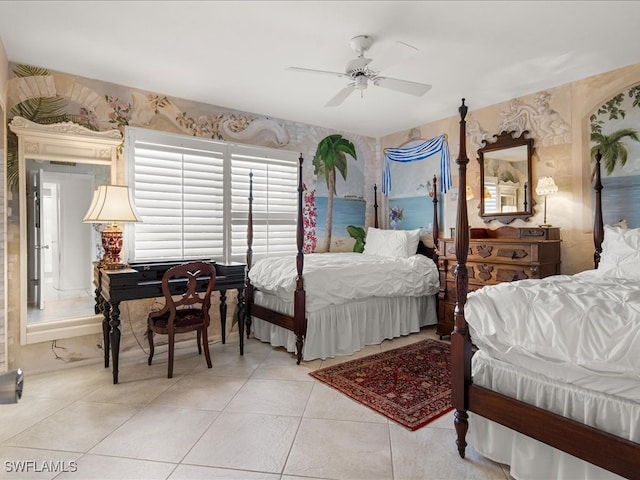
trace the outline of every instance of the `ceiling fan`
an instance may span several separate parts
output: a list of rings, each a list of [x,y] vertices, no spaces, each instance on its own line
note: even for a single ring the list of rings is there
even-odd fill
[[[353,91],[360,90],[362,96],[363,90],[367,88],[369,82],[376,86],[416,96],[421,96],[431,89],[431,85],[404,80],[380,76],[380,72],[391,65],[384,65],[380,62],[375,62],[371,59],[364,57],[365,52],[373,45],[373,38],[365,34],[352,38],[350,43],[351,47],[356,53],[357,57],[348,62],[344,73],[293,67],[289,67],[288,70],[306,73],[329,75],[350,79],[352,81],[328,102],[325,106],[329,107],[340,106]],[[394,45],[393,52],[394,59],[393,64],[397,63],[406,57],[418,51],[418,49],[406,43],[397,41]]]

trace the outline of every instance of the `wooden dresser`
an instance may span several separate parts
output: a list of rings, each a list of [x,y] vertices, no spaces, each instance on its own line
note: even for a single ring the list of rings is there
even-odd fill
[[[469,291],[473,291],[487,285],[532,278],[542,278],[560,273],[561,251],[560,229],[555,227],[513,227],[505,226],[494,230],[483,228],[471,228],[467,264],[469,280]],[[453,317],[456,299],[454,272],[456,266],[455,247],[455,239],[439,239],[438,265],[440,277],[440,287],[438,309],[438,322],[436,332],[441,337],[450,334],[454,327]]]

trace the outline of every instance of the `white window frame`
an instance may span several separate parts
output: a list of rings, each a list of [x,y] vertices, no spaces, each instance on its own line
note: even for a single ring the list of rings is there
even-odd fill
[[[240,144],[127,126],[125,130],[126,182],[132,190],[132,197],[136,199],[136,146],[153,145],[160,150],[166,149],[175,152],[198,152],[204,157],[222,157],[222,180],[223,184],[222,205],[216,204],[216,212],[222,212],[222,251],[217,254],[189,256],[180,255],[158,256],[148,255],[141,257],[136,249],[136,228],[144,229],[141,224],[129,224],[125,235],[126,249],[130,262],[143,261],[202,259],[208,259],[224,263],[236,262],[245,263],[247,250],[248,172],[245,180],[235,172],[251,170],[253,175],[254,260],[266,255],[273,256],[295,253],[296,249],[295,227],[297,219],[297,203],[298,161],[299,153],[286,150]],[[136,206],[144,224],[145,211],[152,212],[153,206],[146,202],[147,207]],[[151,235],[147,227],[147,238]],[[284,192],[284,196],[278,194]]]

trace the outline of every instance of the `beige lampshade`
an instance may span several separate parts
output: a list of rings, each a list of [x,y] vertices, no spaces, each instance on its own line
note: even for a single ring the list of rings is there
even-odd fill
[[[141,220],[135,209],[130,199],[129,187],[117,185],[101,185],[95,192],[90,206],[83,220],[86,223],[105,223],[128,222],[140,222]]]
[[[108,225],[102,230],[101,237],[104,255],[99,264],[102,269],[116,269],[123,268],[127,265],[122,264],[120,256],[123,244],[122,230],[118,223],[140,222],[141,221],[131,201],[128,187],[116,185],[104,185],[98,187],[94,194],[91,204],[83,220],[86,223],[103,223]]]
[[[551,176],[544,176],[539,178],[536,188],[536,195],[546,195],[552,193],[558,193],[558,188],[554,180]]]

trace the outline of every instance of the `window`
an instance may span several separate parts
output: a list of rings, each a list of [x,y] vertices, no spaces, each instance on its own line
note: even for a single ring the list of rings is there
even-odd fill
[[[484,183],[483,199],[484,203],[484,213],[499,213],[500,211],[498,205],[498,194],[497,177],[493,177],[485,176]]]
[[[168,259],[210,259],[220,261],[244,261],[246,257],[249,184],[249,174],[253,173],[253,245],[254,259],[269,255],[282,255],[296,252],[297,189],[298,177],[298,154],[290,151],[233,144],[201,138],[128,127],[126,131],[126,155],[128,170],[128,184],[132,189],[136,208],[143,221],[130,226],[127,236],[130,261],[148,261]]]

